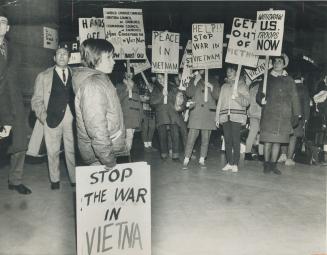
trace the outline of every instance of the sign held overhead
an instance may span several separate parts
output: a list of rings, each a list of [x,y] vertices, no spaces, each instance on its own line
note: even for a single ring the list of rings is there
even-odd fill
[[[145,40],[142,9],[135,9],[113,8],[103,8],[104,17],[105,33],[106,39],[112,43],[115,49],[114,56],[115,59],[129,60],[130,59],[146,59],[145,44]]]

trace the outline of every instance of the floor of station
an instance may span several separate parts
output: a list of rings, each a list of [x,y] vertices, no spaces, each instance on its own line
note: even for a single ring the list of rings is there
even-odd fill
[[[250,162],[241,160],[238,173],[224,172],[220,170],[225,164],[224,156],[214,143],[210,145],[206,169],[201,169],[196,160],[191,160],[189,170],[183,171],[181,162],[177,163],[169,159],[165,161],[160,160],[158,151],[144,152],[141,141],[135,143],[132,155],[134,161],[146,161],[151,165],[152,229],[152,255],[307,255],[326,254],[326,175],[327,167],[299,165],[289,167],[279,164],[282,176],[262,173],[262,163],[257,161]],[[25,196],[7,189],[7,177],[9,166],[3,163],[0,167],[0,255],[76,255],[74,192],[68,180],[63,161],[61,161],[62,177],[60,191],[51,191],[48,176],[46,160],[38,163],[26,160],[24,183],[32,189],[33,194]]]

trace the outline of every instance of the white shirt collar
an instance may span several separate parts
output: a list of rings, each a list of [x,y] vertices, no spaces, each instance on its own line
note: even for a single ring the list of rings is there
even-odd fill
[[[284,71],[280,74],[273,70],[272,70],[270,74],[275,77],[283,76],[287,76],[288,74],[286,70],[282,70]]]

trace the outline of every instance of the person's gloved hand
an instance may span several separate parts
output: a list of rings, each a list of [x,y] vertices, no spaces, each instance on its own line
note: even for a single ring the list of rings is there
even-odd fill
[[[299,116],[292,116],[291,121],[292,127],[295,128],[299,125]]]
[[[10,132],[12,127],[8,125],[3,125],[5,126],[1,127],[0,134],[0,138],[4,138],[9,136]]]
[[[266,97],[265,93],[261,92],[258,92],[257,98],[258,96],[258,101],[260,101],[261,103],[262,99],[264,99]]]

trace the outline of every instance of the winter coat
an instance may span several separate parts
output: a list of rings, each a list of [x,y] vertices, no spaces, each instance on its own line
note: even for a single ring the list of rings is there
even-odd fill
[[[249,118],[253,118],[260,119],[261,117],[261,113],[262,109],[261,105],[258,104],[256,100],[256,96],[260,85],[260,81],[256,80],[250,85],[249,94],[250,92],[250,104],[247,113],[249,117]]]
[[[16,44],[9,43],[7,49],[7,58],[0,56],[0,75],[0,126],[4,125],[8,125],[12,126],[9,138],[9,144],[8,153],[12,154],[13,153],[21,152],[27,150],[27,125],[22,89],[21,85],[18,81],[19,74],[18,71],[18,67],[20,64],[20,56],[19,48]]]
[[[117,93],[120,100],[121,105],[124,119],[125,128],[128,129],[135,129],[140,128],[142,115],[142,106],[138,89],[135,84],[132,90],[132,98],[129,98],[129,92],[127,89],[127,85],[123,83],[121,83],[116,86]]]
[[[176,95],[178,91],[177,87],[171,84],[168,85],[168,89],[167,104],[164,104],[163,86],[157,82],[156,82],[150,97],[150,105],[154,108],[156,115],[156,126],[158,127],[162,125],[169,124],[176,124],[179,126],[184,125],[182,124],[183,120],[182,117],[180,113],[176,111],[174,105],[175,105]]]
[[[195,103],[194,107],[190,110],[189,117],[188,128],[206,130],[215,130],[216,128],[215,120],[216,110],[216,100],[218,100],[219,94],[220,89],[218,83],[214,84],[210,83],[213,85],[213,91],[208,87],[208,100],[206,103],[204,100],[205,84],[204,80],[200,79],[195,87],[194,82],[195,78],[191,78],[189,85],[186,90],[186,96],[190,98]]]
[[[234,99],[232,99],[234,80],[227,80],[222,86],[217,106],[216,121],[219,120],[220,124],[227,122],[229,118],[231,121],[240,123],[245,126],[247,120],[246,109],[249,104],[250,100],[250,96],[248,88],[245,83],[243,79],[240,79],[238,83],[238,96]]]
[[[125,131],[123,120],[123,115],[119,99],[115,88],[107,75],[99,71],[85,67],[75,68],[73,74],[75,97],[75,104],[77,131],[78,145],[82,158],[88,165],[98,161],[107,166],[111,166],[116,165],[115,154],[126,150]]]
[[[276,76],[272,70],[267,79],[266,103],[263,107],[260,128],[260,141],[265,142],[287,143],[289,140],[289,135],[293,133],[292,120],[293,116],[297,116],[301,115],[301,109],[298,95],[294,81],[286,72],[281,76]],[[260,86],[258,94],[262,91],[262,86]]]

